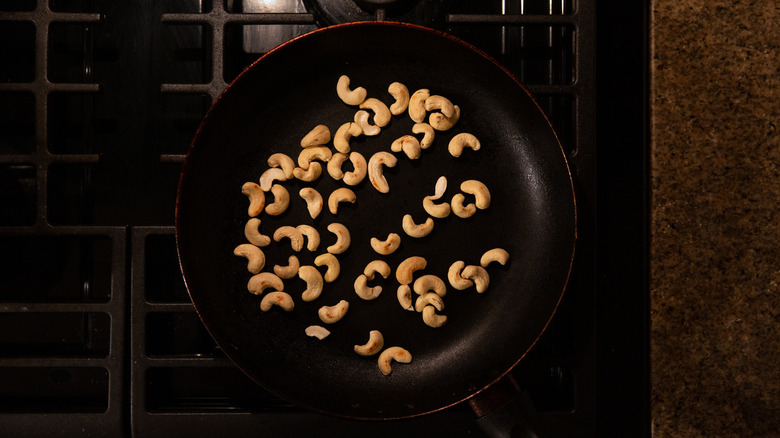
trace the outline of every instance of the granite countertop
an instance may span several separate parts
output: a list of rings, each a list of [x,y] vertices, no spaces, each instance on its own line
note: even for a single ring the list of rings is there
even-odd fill
[[[732,436],[745,437],[780,437],[780,221],[780,21],[780,0],[732,1],[655,0],[651,2],[651,269],[651,412],[654,437]]]

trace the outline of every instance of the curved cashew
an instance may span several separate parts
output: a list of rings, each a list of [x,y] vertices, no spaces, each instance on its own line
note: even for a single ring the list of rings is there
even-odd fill
[[[388,255],[392,253],[397,250],[401,243],[401,239],[399,235],[395,233],[390,233],[387,238],[383,241],[372,237],[370,240],[370,244],[373,250],[379,254],[384,255]]]
[[[368,111],[360,110],[355,113],[354,117],[354,121],[361,129],[364,135],[369,136],[373,136],[378,135],[381,131],[380,127],[369,122],[370,115]]]
[[[462,277],[473,281],[476,287],[477,293],[482,293],[488,288],[490,279],[487,271],[483,267],[475,265],[471,265],[464,267],[461,275]]]
[[[436,204],[432,201],[439,199],[445,193],[447,186],[447,181],[446,177],[442,176],[436,182],[434,195],[424,197],[423,202],[423,209],[430,215],[437,218],[443,218],[449,216],[451,209],[449,203]]]
[[[292,299],[289,294],[279,291],[275,291],[277,292],[272,292],[264,296],[260,304],[260,309],[264,312],[269,311],[273,305],[277,305],[287,312],[292,311],[294,307],[294,303]]]
[[[433,306],[436,310],[441,311],[444,309],[444,305],[443,301],[440,296],[435,293],[425,293],[427,294],[420,295],[415,302],[415,311],[422,312],[425,307],[429,305]]]
[[[434,95],[429,97],[425,100],[424,105],[425,110],[429,112],[439,110],[446,118],[450,118],[454,115],[455,111],[454,106],[450,100],[445,97],[438,95]]]
[[[454,157],[460,157],[464,148],[467,147],[475,151],[480,149],[481,145],[478,139],[472,134],[464,132],[456,135],[451,139],[448,145],[448,152]]]
[[[442,131],[446,131],[450,129],[458,122],[460,115],[460,109],[458,105],[454,105],[454,115],[450,118],[445,117],[442,113],[438,112],[431,113],[429,117],[429,123],[434,130]]]
[[[327,229],[336,235],[337,239],[336,243],[332,245],[327,248],[327,252],[333,254],[340,254],[344,252],[349,248],[351,241],[350,233],[347,228],[343,225],[339,223],[332,223],[328,225]]]
[[[302,150],[298,157],[298,166],[304,170],[308,170],[311,163],[316,160],[327,162],[332,158],[332,151],[326,146],[314,146]]]
[[[405,135],[395,140],[391,145],[391,151],[395,152],[399,152],[403,151],[410,159],[416,159],[420,157],[422,148],[418,139],[411,135]]]
[[[316,251],[320,243],[320,235],[318,231],[313,227],[309,225],[303,224],[297,226],[296,229],[300,231],[301,235],[307,238],[307,249],[310,251]]]
[[[342,187],[335,190],[331,193],[328,199],[328,204],[329,210],[332,214],[336,215],[338,211],[338,207],[339,203],[344,202],[356,203],[356,196],[351,189]]]
[[[411,130],[415,134],[424,134],[423,139],[419,141],[420,146],[422,149],[426,149],[431,146],[435,137],[435,130],[429,124],[425,123],[416,123]]]
[[[309,163],[308,169],[304,170],[303,168],[297,167],[294,170],[294,177],[302,181],[309,182],[313,181],[320,177],[322,171],[322,167],[320,163],[316,162]]]
[[[414,311],[414,307],[412,303],[412,293],[411,289],[408,284],[403,284],[398,287],[397,292],[397,298],[401,307],[405,309],[405,310]]]
[[[394,346],[386,349],[379,355],[378,362],[378,366],[383,375],[388,375],[392,372],[391,361],[394,360],[399,363],[410,363],[412,360],[412,356],[409,351],[400,347]]]
[[[357,278],[354,283],[354,289],[356,293],[361,299],[366,300],[372,300],[376,298],[380,295],[382,290],[382,286],[376,285],[378,286],[370,287],[367,285],[368,279],[365,274],[360,274]]]
[[[254,218],[250,218],[247,222],[245,226],[244,231],[245,236],[249,242],[259,247],[263,247],[269,245],[271,241],[271,237],[261,234],[259,231],[259,227],[261,223],[260,219]]]
[[[393,167],[397,164],[397,158],[389,152],[381,151],[374,154],[370,159],[368,165],[368,173],[371,184],[381,193],[389,193],[389,185],[383,174],[383,170],[382,166]]]
[[[278,184],[274,184],[271,188],[271,191],[274,196],[274,202],[267,205],[265,209],[266,213],[273,216],[277,216],[282,214],[287,208],[289,204],[289,194],[287,190],[282,186]]]
[[[321,321],[328,324],[332,324],[339,321],[344,317],[348,310],[349,306],[349,302],[345,300],[341,300],[338,304],[331,306],[323,306],[317,311]]]
[[[242,193],[248,197],[249,201],[248,214],[250,217],[254,217],[260,214],[265,206],[265,195],[261,188],[257,183],[251,182],[247,182],[242,185]]]
[[[377,330],[371,330],[369,334],[369,339],[367,343],[363,345],[354,345],[354,351],[358,354],[362,356],[371,356],[377,353],[381,350],[384,345],[384,340],[383,336],[381,332]]]
[[[440,315],[435,313],[436,310],[434,306],[428,305],[423,308],[422,315],[423,320],[425,324],[431,327],[436,328],[440,327],[446,323],[447,319],[447,315]]]
[[[327,266],[327,269],[324,275],[325,282],[333,282],[339,276],[340,272],[340,264],[336,256],[330,253],[323,253],[315,258],[314,263],[317,266]]]
[[[480,260],[480,264],[483,268],[487,268],[491,262],[497,262],[503,266],[508,262],[509,257],[509,253],[505,250],[501,248],[494,248],[489,250],[483,254]]]
[[[348,105],[358,105],[364,101],[367,95],[367,90],[362,87],[358,87],[352,90],[349,89],[350,79],[347,75],[342,75],[339,79],[337,83],[336,89],[338,97],[345,103]]]
[[[280,153],[274,153],[268,158],[267,162],[269,166],[274,168],[279,167],[284,170],[285,179],[289,180],[294,177],[293,170],[295,166],[295,162],[288,156],[284,154]]]
[[[260,272],[249,279],[247,286],[248,291],[256,295],[261,295],[266,289],[271,288],[276,291],[282,291],[284,287],[283,281],[277,276],[269,272]]]
[[[463,192],[471,194],[475,196],[475,204],[477,208],[483,210],[489,207],[491,200],[491,196],[487,187],[481,182],[477,180],[467,180],[461,183],[460,187]]]
[[[298,273],[300,267],[300,263],[298,259],[295,255],[291,255],[288,259],[288,266],[275,265],[273,268],[274,272],[279,278],[284,279],[289,279],[295,277]]]
[[[396,278],[399,283],[403,285],[407,285],[412,283],[414,272],[423,269],[427,266],[427,262],[425,258],[418,256],[411,256],[400,263],[396,270]]]
[[[361,126],[356,123],[350,122],[346,122],[340,126],[334,135],[333,139],[333,143],[336,150],[342,153],[348,153],[350,150],[350,146],[349,142],[352,137],[354,137],[364,134]]]
[[[365,267],[363,272],[368,280],[373,280],[376,273],[379,273],[383,278],[387,278],[391,273],[391,268],[385,261],[381,260],[374,260]]]
[[[254,274],[259,273],[265,265],[265,256],[262,250],[258,247],[250,243],[237,245],[233,252],[235,256],[244,257],[247,259],[247,267],[248,271]]]
[[[305,330],[306,335],[311,337],[315,337],[321,340],[329,336],[330,332],[322,326],[316,325],[310,325]]]
[[[362,102],[359,106],[362,109],[371,109],[374,113],[374,118],[373,118],[375,125],[381,128],[385,126],[390,123],[391,117],[391,113],[386,104],[379,100],[375,98],[368,98]]]
[[[408,88],[403,84],[399,82],[392,82],[388,88],[388,93],[396,100],[389,108],[392,115],[399,115],[406,111],[409,103],[410,98]]]
[[[274,232],[273,237],[274,241],[278,242],[284,238],[289,238],[291,247],[294,251],[299,252],[303,248],[304,240],[303,235],[300,230],[295,227],[291,226],[281,226]]]
[[[453,213],[457,216],[461,218],[467,218],[472,216],[476,211],[476,204],[470,203],[464,206],[465,196],[461,193],[459,193],[454,195],[451,201],[451,209]]]
[[[448,281],[452,287],[458,290],[462,290],[466,289],[474,284],[471,280],[462,277],[461,270],[466,266],[464,261],[455,261],[450,267],[448,271]]]
[[[276,180],[281,181],[285,181],[287,178],[285,172],[282,168],[272,167],[263,172],[259,179],[261,189],[265,192],[271,189],[272,186]]]
[[[343,177],[343,181],[348,185],[354,186],[363,181],[367,173],[367,163],[363,155],[357,152],[350,152],[349,158],[353,166],[354,171],[346,172]]]
[[[426,114],[425,105],[425,101],[430,97],[430,93],[428,89],[419,89],[412,94],[408,106],[408,111],[411,119],[417,123],[423,122]]]
[[[332,157],[328,162],[327,166],[327,170],[330,176],[335,180],[340,180],[344,177],[344,173],[341,168],[344,161],[348,159],[348,153],[335,153]]]
[[[306,148],[323,145],[328,143],[331,139],[331,135],[330,131],[328,127],[320,124],[316,126],[308,133],[304,136],[300,142],[301,147]]]
[[[306,202],[309,213],[312,219],[315,219],[320,213],[322,209],[323,205],[323,200],[320,194],[314,189],[310,187],[303,187],[299,192],[299,194],[304,201]]]
[[[305,266],[301,266],[298,271],[298,277],[306,282],[307,287],[302,294],[301,297],[303,301],[308,302],[312,301],[319,297],[323,289],[324,284],[323,282],[323,278],[319,271],[316,267],[307,265]]]
[[[405,233],[412,237],[419,238],[426,236],[431,233],[433,229],[434,223],[432,218],[428,217],[424,223],[420,224],[415,224],[410,214],[406,214],[402,220],[402,227]]]
[[[431,291],[435,292],[439,296],[444,297],[446,294],[446,285],[442,279],[435,275],[428,274],[420,277],[414,282],[413,289],[419,295],[423,295]]]

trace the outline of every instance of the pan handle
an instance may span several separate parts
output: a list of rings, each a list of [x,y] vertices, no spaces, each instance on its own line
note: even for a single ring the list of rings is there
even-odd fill
[[[509,373],[501,379],[470,399],[469,405],[478,417],[477,424],[486,435],[493,438],[540,438],[538,432],[538,423],[535,410],[529,393],[521,388]]]

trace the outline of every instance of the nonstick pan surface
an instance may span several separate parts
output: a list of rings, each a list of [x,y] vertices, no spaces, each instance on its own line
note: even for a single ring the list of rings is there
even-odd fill
[[[571,177],[562,149],[549,123],[525,88],[495,62],[466,43],[426,28],[395,23],[375,22],[341,25],[317,30],[283,45],[261,58],[236,79],[210,109],[195,137],[183,165],[176,207],[177,247],[186,286],[199,315],[216,342],[241,369],[272,393],[310,409],[353,418],[401,418],[438,410],[466,399],[507,373],[535,343],[553,315],[568,280],[575,245],[576,213]],[[350,229],[351,249],[340,255],[341,273],[313,303],[299,299],[306,283],[297,278],[285,281],[285,289],[296,301],[291,313],[276,308],[264,313],[258,308],[261,298],[248,293],[246,261],[231,254],[234,248],[245,241],[248,199],[240,192],[243,182],[258,180],[271,154],[280,152],[297,159],[301,138],[317,124],[325,124],[334,132],[344,122],[351,121],[356,110],[339,100],[334,87],[342,73],[389,105],[393,100],[386,89],[394,80],[404,83],[411,92],[424,87],[460,106],[461,120],[449,131],[437,132],[434,144],[415,161],[397,153],[398,165],[385,171],[391,191],[382,195],[366,180],[353,188],[358,202],[341,205],[336,216],[325,207],[318,219],[311,219],[298,191],[311,185],[325,197],[345,183],[333,180],[326,172],[316,182],[284,181],[290,195],[290,208],[278,218],[261,213],[261,232],[270,236],[281,225],[312,224],[323,239],[318,251],[293,253],[287,239],[264,248],[267,272],[294,253],[305,266],[336,240],[326,226],[337,221]],[[382,258],[394,269],[406,256],[425,256],[428,267],[417,275],[434,274],[446,280],[448,267],[456,260],[478,265],[481,254],[494,247],[504,247],[511,255],[507,266],[489,265],[490,284],[486,293],[449,288],[444,300],[448,323],[437,329],[425,326],[419,313],[403,310],[396,299],[395,275],[371,283],[384,287],[381,296],[367,302],[356,296],[352,284],[368,262]],[[441,175],[450,183],[443,200],[450,200],[463,180],[476,179],[488,185],[493,199],[490,207],[465,220],[454,216],[436,220],[433,232],[420,240],[406,236],[401,228],[402,216],[410,213],[418,224],[428,217],[421,205]],[[411,364],[395,364],[389,377],[380,374],[375,358],[356,355],[352,346],[367,342],[369,329],[383,332],[386,346],[400,345],[413,353]],[[353,138],[352,149],[368,158],[377,151],[388,150],[393,139],[411,133],[412,122],[406,113],[395,117],[379,136]],[[317,308],[335,304],[343,298],[351,303],[345,319],[327,327],[332,334],[322,341],[304,335],[305,327],[319,322]],[[461,131],[478,136],[483,147],[454,159],[447,151],[448,140]],[[397,252],[387,257],[374,253],[369,244],[370,237],[383,238],[394,231],[404,240]]]

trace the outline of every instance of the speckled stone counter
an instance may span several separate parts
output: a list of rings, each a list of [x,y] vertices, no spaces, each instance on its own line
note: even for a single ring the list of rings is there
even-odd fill
[[[780,1],[735,1],[654,0],[651,4],[651,183],[651,400],[654,437],[780,437],[780,186]]]

